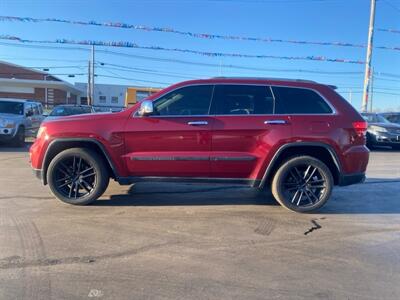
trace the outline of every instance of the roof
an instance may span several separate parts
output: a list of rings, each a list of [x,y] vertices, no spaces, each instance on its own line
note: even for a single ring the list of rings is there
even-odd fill
[[[56,107],[91,107],[91,105],[74,104],[73,104],[61,104],[59,105],[54,106]]]
[[[45,75],[49,75],[47,76],[57,79],[54,81],[64,81],[62,80],[56,76],[53,75],[47,72],[42,71],[37,69],[27,67],[19,65],[4,61],[0,60],[0,64],[2,64],[18,68],[23,69],[36,73]]]
[[[281,81],[288,82],[286,81],[297,82],[302,82],[313,83],[317,83],[317,82],[309,80],[297,79],[279,78],[261,77],[228,77],[221,76],[217,77],[210,78],[212,79],[223,79],[242,80],[251,80],[270,81]]]
[[[28,102],[32,102],[39,103],[38,101],[30,99],[26,99],[10,98],[0,98],[0,101],[8,101],[22,103]]]
[[[67,82],[63,81],[38,80],[24,79],[18,79],[0,78],[0,85],[2,84],[10,86],[24,86],[49,88],[53,88],[65,90],[69,92],[71,92],[78,95],[82,93],[82,91],[78,89],[73,85]]]

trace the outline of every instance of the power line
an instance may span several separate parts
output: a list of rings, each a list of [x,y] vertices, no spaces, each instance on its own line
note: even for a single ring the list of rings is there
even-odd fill
[[[144,82],[148,83],[152,83],[166,85],[171,85],[171,83],[155,81],[146,80],[134,78],[128,77],[118,76],[120,75],[112,76],[101,74],[96,74],[95,76],[103,77],[108,78],[113,78],[125,80],[134,81]]]
[[[94,41],[80,40],[78,41],[66,39],[44,40],[36,40],[24,39],[16,36],[4,35],[0,35],[0,39],[17,41],[23,43],[53,44],[82,45],[86,45],[107,47],[128,48],[158,51],[182,53],[190,54],[213,57],[227,57],[240,58],[263,59],[295,60],[309,61],[342,63],[355,64],[363,64],[363,61],[339,58],[331,58],[323,56],[283,56],[267,54],[248,54],[242,53],[220,52],[214,52],[189,49],[164,47],[158,46],[144,46],[133,42],[119,41]]]
[[[101,53],[111,55],[147,60],[169,63],[175,63],[189,65],[194,65],[198,66],[224,68],[246,70],[252,71],[269,72],[298,72],[307,73],[322,74],[331,75],[335,74],[339,75],[350,74],[363,74],[359,71],[331,71],[315,70],[293,69],[276,69],[270,68],[250,67],[232,64],[218,64],[198,62],[188,60],[165,58],[151,56],[131,54],[116,51],[108,50],[97,49],[95,53]],[[36,45],[18,44],[12,43],[0,42],[0,45],[12,47],[20,47],[33,48],[53,50],[74,50],[89,51],[89,49],[81,47],[48,46],[44,45]],[[61,61],[58,58],[57,61]]]
[[[384,2],[388,5],[390,6],[398,12],[400,12],[400,8],[399,8],[395,5],[390,2],[391,1],[385,0],[381,0]]]

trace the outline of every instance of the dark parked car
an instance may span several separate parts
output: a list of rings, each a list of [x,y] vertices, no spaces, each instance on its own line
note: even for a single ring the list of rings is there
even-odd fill
[[[390,113],[383,113],[382,115],[388,120],[393,123],[400,124],[400,112],[392,112]]]
[[[400,149],[400,125],[393,123],[386,119],[383,115],[375,113],[362,113],[362,115],[368,123],[367,138],[367,143],[368,147],[372,148],[375,146],[389,146],[395,149]]]
[[[94,113],[95,111],[91,106],[85,105],[70,105],[66,104],[68,105],[59,105],[53,108],[53,109],[50,113],[46,118],[45,121],[47,121],[60,118],[61,117],[69,116],[73,115],[86,114]]]
[[[358,112],[330,86],[310,81],[298,80],[247,78],[214,78],[179,83],[152,95],[146,100],[122,112],[76,116],[72,116],[44,123],[30,151],[32,166],[37,177],[47,184],[58,199],[71,204],[82,205],[92,202],[102,195],[108,185],[110,177],[122,184],[130,184],[140,181],[155,181],[242,184],[261,189],[270,187],[275,198],[283,206],[296,212],[307,212],[320,208],[330,197],[334,185],[346,185],[363,182],[370,152],[365,145],[367,124]]]

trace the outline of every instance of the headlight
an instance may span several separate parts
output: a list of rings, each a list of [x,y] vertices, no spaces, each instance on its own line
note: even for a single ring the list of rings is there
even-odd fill
[[[10,128],[8,129],[14,128],[16,124],[15,123],[14,121],[6,119],[0,119],[0,127],[6,128]]]
[[[39,139],[42,135],[43,134],[45,133],[46,129],[46,127],[42,126],[41,126],[38,131],[37,134],[37,138]]]
[[[372,131],[379,132],[388,132],[388,130],[386,128],[374,125],[371,125],[370,128]]]

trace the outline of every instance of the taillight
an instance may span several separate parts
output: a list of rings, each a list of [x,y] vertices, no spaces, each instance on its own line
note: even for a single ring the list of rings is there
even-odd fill
[[[354,122],[352,123],[353,127],[358,135],[362,135],[366,134],[367,129],[368,127],[368,123],[365,121],[357,121],[359,122]]]

